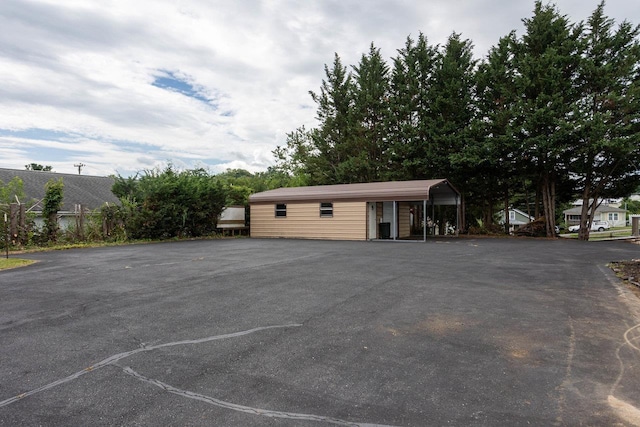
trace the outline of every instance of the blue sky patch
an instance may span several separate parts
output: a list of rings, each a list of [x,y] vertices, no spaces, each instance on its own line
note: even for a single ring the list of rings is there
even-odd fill
[[[49,162],[56,162],[71,161],[68,159],[75,158],[73,157],[82,152],[78,152],[69,150],[62,150],[58,148],[36,147],[30,147],[25,151],[30,154],[36,163]]]
[[[60,141],[66,139],[71,136],[69,133],[37,128],[32,128],[28,129],[15,131],[6,129],[0,129],[0,136],[4,136],[22,138],[34,140],[47,140]]]
[[[202,88],[198,88],[190,83],[186,77],[179,76],[174,72],[165,70],[161,70],[162,75],[156,77],[152,85],[159,88],[179,93],[188,97],[195,99],[213,107],[217,107],[213,100],[205,96],[202,92]]]

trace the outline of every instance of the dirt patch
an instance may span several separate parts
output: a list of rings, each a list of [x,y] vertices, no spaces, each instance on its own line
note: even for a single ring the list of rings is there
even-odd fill
[[[394,327],[383,326],[382,329],[393,336],[398,336],[422,334],[427,334],[439,337],[442,337],[459,333],[467,328],[477,325],[477,321],[473,321],[457,316],[437,314],[417,323],[396,328]]]
[[[619,278],[629,285],[634,294],[640,298],[640,259],[633,259],[635,260],[614,262],[609,264],[610,268],[614,271]]]

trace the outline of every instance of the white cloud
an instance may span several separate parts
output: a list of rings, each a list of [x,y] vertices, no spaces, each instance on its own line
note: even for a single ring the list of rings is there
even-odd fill
[[[248,2],[143,0],[63,0],[1,0],[0,9],[0,117],[0,132],[19,131],[0,139],[1,167],[21,168],[32,161],[54,165],[57,172],[74,172],[73,162],[83,162],[94,174],[128,173],[172,160],[185,166],[210,165],[213,171],[227,166],[263,171],[271,162],[271,151],[285,140],[285,134],[302,125],[315,126],[315,108],[307,91],[318,91],[325,63],[331,63],[336,51],[347,66],[355,64],[373,41],[387,59],[395,56],[407,37],[423,32],[432,44],[444,43],[453,30],[474,42],[478,58],[513,28],[521,32],[521,20],[531,15],[534,1],[452,0],[432,0],[428,2],[331,0],[308,2],[277,0]],[[185,80],[215,102],[207,103],[152,84],[156,78],[168,71]],[[605,11],[618,21],[625,18],[638,24],[640,13],[629,1],[609,0]],[[597,5],[577,0],[559,0],[559,9],[573,20],[585,19]],[[19,133],[35,129],[60,132],[62,136],[51,138],[26,137]]]

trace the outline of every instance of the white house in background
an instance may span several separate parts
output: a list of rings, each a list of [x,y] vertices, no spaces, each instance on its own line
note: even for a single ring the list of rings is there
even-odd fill
[[[535,218],[520,210],[514,208],[510,208],[508,212],[509,216],[509,232],[512,232],[516,230],[522,225],[526,224],[534,220]],[[497,213],[498,217],[498,223],[503,226],[506,223],[505,218],[505,212],[506,211],[502,210]]]
[[[594,220],[607,221],[611,227],[622,227],[626,225],[626,216],[627,210],[608,205],[601,204],[600,206],[596,208]],[[578,206],[573,208],[563,211],[565,222],[567,226],[576,225],[580,224],[582,206]]]

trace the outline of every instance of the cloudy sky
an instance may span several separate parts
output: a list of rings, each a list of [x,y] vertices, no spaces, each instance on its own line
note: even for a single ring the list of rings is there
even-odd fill
[[[286,134],[300,126],[315,127],[315,105],[307,92],[317,91],[324,76],[324,64],[330,64],[337,52],[346,66],[355,64],[373,41],[387,59],[393,57],[409,35],[414,37],[423,31],[431,44],[442,44],[454,30],[474,42],[476,58],[481,58],[500,37],[515,29],[522,36],[522,19],[532,16],[534,0],[318,0],[314,1],[276,0],[0,0],[0,167],[22,169],[31,162],[53,166],[55,172],[77,173],[77,164],[83,164],[82,173],[94,175],[120,174],[124,176],[170,162],[181,168],[204,167],[214,173],[237,167],[259,172],[273,163],[271,150],[285,142]],[[619,23],[624,19],[640,25],[640,10],[637,0],[607,0],[605,12]],[[586,19],[597,5],[597,0],[556,0],[557,8],[574,22]]]

